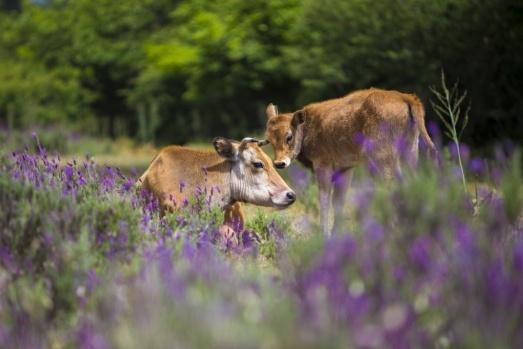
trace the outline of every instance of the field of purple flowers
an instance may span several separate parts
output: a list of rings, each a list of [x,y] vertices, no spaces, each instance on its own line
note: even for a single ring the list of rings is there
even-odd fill
[[[89,161],[62,162],[59,154],[34,145],[38,139],[35,134],[25,149],[4,149],[0,157],[0,348],[418,348],[523,348],[523,179],[520,153],[498,149],[490,161],[463,156],[470,188],[466,193],[451,151],[439,169],[423,162],[414,173],[407,173],[400,183],[386,188],[377,181],[361,178],[354,182],[352,216],[344,233],[325,241],[318,230],[296,236],[288,217],[280,214],[273,217],[246,217],[263,240],[259,243],[246,236],[240,243],[219,235],[220,210],[209,206],[205,190],[181,212],[160,218],[157,205],[133,187],[137,176],[125,176],[119,169]],[[315,202],[307,188],[314,185],[299,169],[290,173],[289,184],[296,190],[301,201]],[[261,266],[261,258],[271,265]]]

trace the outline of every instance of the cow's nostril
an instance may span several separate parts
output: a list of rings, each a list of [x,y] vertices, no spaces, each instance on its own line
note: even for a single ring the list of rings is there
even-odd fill
[[[291,201],[295,201],[296,197],[295,193],[291,191],[290,191],[286,193],[286,197]]]
[[[279,169],[281,169],[285,168],[285,162],[275,162],[275,167]]]

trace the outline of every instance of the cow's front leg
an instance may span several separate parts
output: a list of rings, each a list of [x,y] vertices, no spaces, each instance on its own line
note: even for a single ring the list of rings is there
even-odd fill
[[[241,202],[234,202],[233,204],[227,205],[224,209],[224,224],[230,227],[234,230],[239,231],[243,230],[245,221],[244,215],[243,206]]]
[[[332,185],[331,179],[332,177],[332,172],[328,167],[319,166],[314,169],[318,184],[319,191],[318,194],[318,198],[320,209],[320,221],[322,232],[326,238],[330,236],[329,223],[329,212],[330,200]]]
[[[350,168],[344,172],[335,173],[332,179],[333,185],[334,185],[332,197],[332,204],[334,212],[334,223],[332,231],[334,233],[332,234],[339,233],[344,229],[343,224],[344,221],[343,216],[343,212],[346,202],[347,192],[350,186],[352,179],[354,168]]]

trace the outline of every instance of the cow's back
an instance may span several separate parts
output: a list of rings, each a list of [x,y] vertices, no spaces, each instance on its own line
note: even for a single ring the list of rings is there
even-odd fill
[[[209,192],[212,187],[219,187],[223,191],[228,188],[223,188],[226,184],[223,178],[228,172],[227,163],[214,152],[207,152],[190,149],[179,146],[168,146],[162,150],[153,160],[146,172],[141,176],[142,187],[155,197],[159,199],[160,205],[162,210],[178,206],[186,199],[194,198],[198,188],[202,191],[206,190]],[[215,200],[217,200],[217,194]]]
[[[371,89],[356,91],[343,97],[311,104],[303,108],[307,114],[307,120],[304,126],[304,136],[302,150],[302,158],[308,159],[313,163],[321,163],[338,168],[349,168],[367,161],[370,147],[364,148],[367,145],[381,146],[390,149],[399,138],[403,137],[411,143],[415,142],[419,134],[418,129],[414,124],[410,107],[414,106],[422,111],[421,119],[424,115],[422,104],[416,96],[399,92],[371,88]],[[375,148],[373,154],[377,153]]]

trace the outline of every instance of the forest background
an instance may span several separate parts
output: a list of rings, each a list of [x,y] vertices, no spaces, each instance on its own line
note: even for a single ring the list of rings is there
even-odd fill
[[[129,137],[139,142],[161,144],[208,140],[217,135],[236,138],[262,133],[265,125],[265,108],[269,102],[276,103],[281,111],[293,111],[311,102],[342,96],[356,89],[377,87],[419,94],[426,106],[428,122],[437,121],[429,102],[430,87],[439,85],[442,69],[450,82],[459,81],[459,90],[467,90],[467,103],[471,103],[470,120],[462,139],[476,148],[508,139],[523,144],[523,3],[515,0],[395,0],[381,1],[359,0],[222,0],[2,0],[0,11],[0,124],[9,129],[23,129],[39,125],[55,125],[94,136],[117,138]]]

